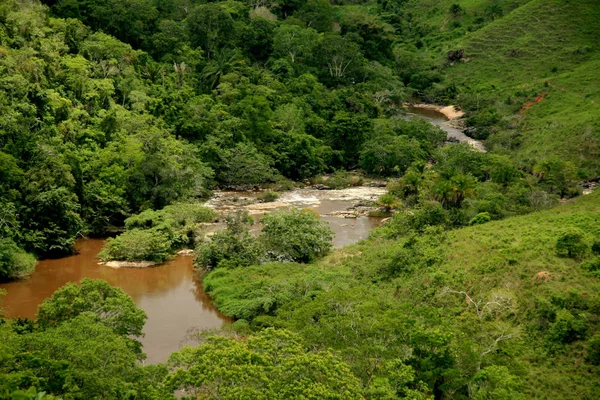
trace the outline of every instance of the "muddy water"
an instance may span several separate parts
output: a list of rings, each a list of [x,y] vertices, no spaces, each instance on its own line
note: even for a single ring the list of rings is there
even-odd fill
[[[207,204],[219,212],[229,212],[239,209],[247,209],[256,221],[252,229],[257,235],[261,228],[260,219],[265,212],[291,207],[305,208],[311,209],[318,213],[323,221],[327,222],[334,232],[333,245],[336,249],[350,244],[355,243],[367,237],[370,230],[380,225],[381,218],[362,216],[355,218],[345,218],[331,214],[340,211],[347,210],[358,202],[373,201],[386,192],[385,188],[369,187],[357,187],[340,190],[299,189],[282,193],[281,197],[272,203],[255,204],[261,192],[218,192],[213,200]],[[223,225],[215,225],[208,231],[214,231],[225,228]]]
[[[141,269],[135,268],[112,269],[98,264],[96,256],[102,247],[103,239],[86,239],[77,241],[77,255],[60,259],[40,261],[36,267],[36,272],[27,280],[0,285],[0,289],[6,290],[2,305],[7,317],[35,317],[38,305],[45,299],[51,296],[54,291],[69,282],[78,282],[84,278],[99,278],[123,289],[148,316],[144,329],[145,336],[142,340],[144,351],[148,354],[147,363],[165,362],[170,353],[180,348],[189,330],[200,328],[218,328],[230,320],[217,312],[203,290],[201,282],[195,277],[191,257],[178,257],[158,267]]]
[[[39,261],[35,272],[28,280],[0,285],[7,293],[1,303],[8,318],[21,317],[34,318],[37,308],[42,301],[51,296],[54,291],[69,282],[78,282],[84,278],[99,278],[123,289],[148,316],[144,329],[145,336],[142,341],[147,357],[146,363],[156,363],[166,361],[170,353],[180,348],[189,333],[200,329],[219,328],[230,320],[216,311],[195,275],[191,257],[180,256],[162,265],[151,268],[130,268],[114,269],[98,264],[97,255],[103,244],[103,239],[86,239],[77,241],[77,255],[60,259]],[[365,239],[370,230],[379,224],[379,219],[366,217],[344,218],[328,215],[332,212],[344,210],[360,200],[373,200],[386,191],[381,188],[353,188],[339,191],[323,191],[304,189],[284,193],[277,203],[280,207],[293,206],[312,209],[319,213],[322,219],[328,222],[335,233],[334,246],[339,247]],[[212,203],[218,210],[227,199],[244,197],[250,199],[258,197],[259,192],[221,192],[221,200]],[[255,217],[260,218],[261,214],[256,212]],[[253,229],[259,229],[258,223]]]
[[[448,120],[445,115],[438,111],[431,109],[416,107],[412,106],[408,106],[406,116],[401,116],[404,118],[409,119],[416,116],[424,119],[446,132],[448,139],[454,139],[462,143],[466,143],[480,151],[485,152],[485,148],[482,141],[473,139],[464,134],[461,130],[453,127],[448,124]]]

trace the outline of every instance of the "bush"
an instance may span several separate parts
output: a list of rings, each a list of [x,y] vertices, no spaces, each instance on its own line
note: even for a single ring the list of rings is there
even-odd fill
[[[325,182],[326,185],[333,189],[342,189],[354,186],[359,186],[364,182],[361,176],[354,175],[347,171],[343,170],[336,170],[333,175],[328,178]]]
[[[587,343],[587,355],[586,360],[594,365],[600,365],[600,334],[596,333]]]
[[[589,246],[587,242],[585,232],[578,228],[570,228],[563,232],[558,238],[556,244],[556,250],[558,255],[562,257],[577,258],[581,257],[589,250]]]
[[[478,213],[475,217],[470,220],[469,225],[474,225],[483,224],[488,222],[491,221],[491,217],[489,213],[487,212],[480,212],[482,213]]]
[[[381,196],[380,196],[377,202],[378,205],[384,207],[387,213],[388,212],[389,213],[392,209],[396,209],[400,207],[401,206],[401,202],[397,199],[397,197],[390,193],[387,193]]]
[[[210,222],[215,218],[215,212],[207,207],[197,204],[181,203],[167,206],[160,210],[156,211],[149,209],[125,219],[125,225],[126,229],[130,229],[139,228],[144,229],[156,227],[162,224],[166,224],[175,227],[180,227],[197,223]]]
[[[440,203],[433,201],[428,201],[420,205],[420,207],[409,212],[398,213],[393,216],[391,221],[378,230],[386,237],[393,238],[404,236],[413,232],[421,233],[429,226],[446,226],[449,222],[449,218],[448,211],[444,209]]]
[[[271,190],[268,190],[263,192],[259,195],[259,199],[263,202],[272,202],[278,199],[279,197],[279,193]]]
[[[425,159],[427,155],[425,151],[423,151],[419,142],[406,136],[384,136],[377,137],[365,143],[360,153],[360,166],[366,173],[381,176],[403,175],[411,164],[416,161],[420,161]]]
[[[145,230],[136,228],[127,231],[117,237],[108,239],[103,249],[99,254],[99,258],[105,261],[111,260],[130,261],[146,261],[163,262],[169,257],[172,243],[168,235],[155,228]]]
[[[181,203],[167,206],[160,210],[146,210],[125,220],[125,226],[128,231],[136,229],[141,230],[154,230],[156,234],[161,234],[165,236],[170,243],[171,250],[188,246],[194,243],[197,231],[196,226],[199,223],[212,221],[215,217],[215,212],[207,207],[197,204],[191,204]]]
[[[562,309],[557,312],[555,322],[550,325],[548,339],[551,344],[569,344],[584,337],[588,326],[587,319],[584,315],[574,315],[569,311],[565,309]]]
[[[288,211],[278,211],[265,215],[262,221],[263,225],[261,240],[264,245],[269,257],[281,261],[310,262],[327,254],[332,246],[333,232],[325,222],[320,221],[317,214],[310,210],[292,209]]]
[[[35,268],[36,261],[35,257],[17,246],[11,239],[0,239],[0,281],[4,281],[16,279],[21,279],[25,278],[33,272]]]
[[[597,256],[590,260],[586,260],[581,264],[581,268],[590,272],[596,277],[600,277],[600,256]]]
[[[591,248],[593,253],[597,255],[600,255],[600,240],[595,240]]]
[[[226,268],[248,266],[259,262],[261,251],[256,240],[250,233],[249,228],[253,223],[253,219],[248,215],[247,211],[239,211],[226,217],[227,229],[217,232],[212,237],[202,240],[196,250],[198,255],[195,261],[196,265],[208,269],[212,269],[217,267]]]

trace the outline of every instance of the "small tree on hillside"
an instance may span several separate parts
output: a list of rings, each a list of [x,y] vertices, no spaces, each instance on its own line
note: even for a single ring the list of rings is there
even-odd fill
[[[455,3],[451,5],[449,10],[453,17],[455,18],[457,17],[464,12],[464,10],[459,4]]]
[[[563,232],[558,238],[556,244],[556,251],[559,256],[573,258],[581,258],[588,250],[589,246],[586,240],[585,232],[578,228],[570,228]]]

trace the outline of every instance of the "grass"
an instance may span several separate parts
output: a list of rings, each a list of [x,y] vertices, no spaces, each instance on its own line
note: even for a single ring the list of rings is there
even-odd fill
[[[581,228],[590,238],[600,238],[600,190],[590,195],[572,200],[548,210],[441,233],[428,233],[418,239],[385,240],[375,235],[370,239],[336,251],[314,265],[272,264],[230,270],[217,270],[206,277],[204,283],[219,308],[228,314],[249,319],[255,327],[282,326],[301,333],[309,345],[318,348],[332,347],[346,357],[360,377],[364,375],[361,352],[383,351],[382,358],[404,350],[410,343],[399,341],[399,337],[445,332],[451,340],[449,345],[465,374],[473,373],[472,357],[486,347],[500,328],[514,336],[484,358],[483,365],[505,365],[522,381],[521,389],[526,398],[568,399],[597,398],[600,394],[600,376],[597,368],[585,361],[587,340],[600,330],[600,280],[580,266],[582,260],[559,257],[556,252],[556,239],[568,227]],[[549,343],[549,333],[554,325],[552,314],[566,309],[578,318],[584,318],[587,325],[585,337],[566,343]],[[510,300],[510,308],[491,311],[479,320],[471,303],[465,301],[464,291],[475,301],[485,302],[496,296]],[[400,266],[396,275],[387,278],[381,271],[390,271],[390,265]],[[390,330],[377,334],[371,331],[374,326]],[[353,310],[348,318],[334,310]],[[364,321],[365,326],[358,327],[355,321]],[[372,307],[381,307],[381,312],[373,312]],[[353,331],[345,332],[347,322]]]
[[[600,9],[594,0],[571,1],[563,0],[533,0],[473,33],[464,36],[452,43],[452,48],[465,48],[465,57],[473,57],[470,62],[457,64],[446,69],[448,80],[458,85],[463,93],[489,100],[506,118],[502,131],[490,140],[490,148],[508,147],[514,149],[516,158],[528,168],[536,161],[554,155],[573,162],[579,167],[581,178],[600,176],[600,126],[597,116],[600,110],[600,76],[597,72],[600,67],[600,50],[598,39],[600,35]]]

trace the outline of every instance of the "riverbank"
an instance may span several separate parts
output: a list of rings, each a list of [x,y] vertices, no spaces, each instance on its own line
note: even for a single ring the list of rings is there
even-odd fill
[[[415,116],[423,119],[445,131],[449,142],[453,142],[466,143],[476,150],[482,152],[486,152],[485,146],[483,141],[471,138],[463,132],[463,126],[461,117],[465,115],[462,111],[457,110],[455,106],[442,106],[427,104],[417,104],[403,103],[408,113],[404,115],[400,115],[400,118],[409,119]]]
[[[417,104],[405,103],[402,105],[406,108],[410,108],[430,110],[435,111],[445,116],[449,121],[461,118],[466,114],[461,110],[460,110],[455,106],[451,105],[447,106],[442,106],[431,104],[427,104],[423,103]]]

